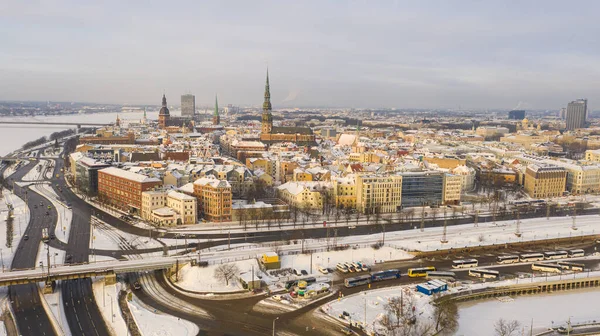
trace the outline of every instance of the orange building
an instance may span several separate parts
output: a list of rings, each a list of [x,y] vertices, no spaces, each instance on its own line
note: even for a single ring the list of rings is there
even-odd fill
[[[153,189],[153,188],[162,184],[161,180],[156,178],[152,178],[144,175],[131,172],[114,167],[109,167],[98,171],[98,194],[99,200],[103,201],[116,207],[131,212],[140,212],[142,204],[142,192]]]
[[[205,220],[213,222],[224,222],[231,221],[232,197],[232,188],[228,181],[224,180],[219,180],[212,175],[196,180],[193,184],[194,195],[198,200],[198,208],[199,216],[204,217]]]

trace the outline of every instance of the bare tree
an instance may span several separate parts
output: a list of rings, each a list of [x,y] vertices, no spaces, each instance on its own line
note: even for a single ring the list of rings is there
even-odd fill
[[[229,282],[237,276],[239,272],[237,265],[233,264],[221,264],[215,269],[214,274],[215,279],[226,283],[227,287],[229,284]]]
[[[515,320],[507,321],[501,318],[495,322],[494,326],[495,336],[511,336],[516,335],[520,326],[519,322]]]
[[[435,324],[435,331],[438,332],[442,330],[448,333],[451,333],[457,330],[458,324],[458,320],[459,314],[458,309],[456,303],[451,300],[445,300],[436,305],[433,316],[433,320]]]

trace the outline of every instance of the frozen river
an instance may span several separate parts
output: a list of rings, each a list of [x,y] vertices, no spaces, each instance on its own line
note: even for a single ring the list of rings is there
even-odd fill
[[[55,125],[4,125],[0,124],[0,157],[20,148],[25,143],[36,139],[42,136],[48,136],[55,132],[67,129],[70,127]],[[66,122],[76,122],[109,123],[115,121],[118,113],[112,113],[82,114],[57,116],[14,117],[1,118],[7,121]],[[119,116],[123,119],[140,120],[143,116],[143,112],[133,112],[131,113],[119,113]],[[157,119],[159,112],[147,112],[148,119]]]
[[[464,304],[460,305],[459,331],[455,335],[468,336],[494,336],[493,324],[500,318],[507,320],[519,320],[527,335],[533,318],[534,332],[540,332],[553,325],[564,325],[570,316],[573,323],[596,320],[600,322],[600,310],[597,305],[600,300],[600,289],[594,290],[577,290],[545,295],[521,296],[515,298],[510,302],[501,302],[495,299]]]

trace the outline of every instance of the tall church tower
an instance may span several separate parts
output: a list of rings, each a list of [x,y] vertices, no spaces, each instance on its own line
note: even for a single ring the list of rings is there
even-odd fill
[[[163,93],[162,102],[162,106],[159,113],[159,128],[162,129],[166,128],[170,115],[169,109],[167,108],[167,104],[166,97]]]
[[[216,95],[215,97],[215,108],[213,116],[213,125],[218,125],[220,124],[220,120],[218,104],[218,99]]]
[[[270,98],[270,90],[269,81],[268,68],[267,70],[266,83],[265,88],[263,108],[262,121],[262,134],[269,134],[272,132],[273,122],[273,118],[271,113],[272,109]]]

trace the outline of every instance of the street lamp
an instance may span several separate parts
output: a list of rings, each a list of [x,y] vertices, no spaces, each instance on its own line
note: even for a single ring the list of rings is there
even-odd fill
[[[273,321],[273,328],[272,335],[274,336],[276,335],[275,328],[275,323],[277,319],[278,321],[279,317],[276,317]]]

